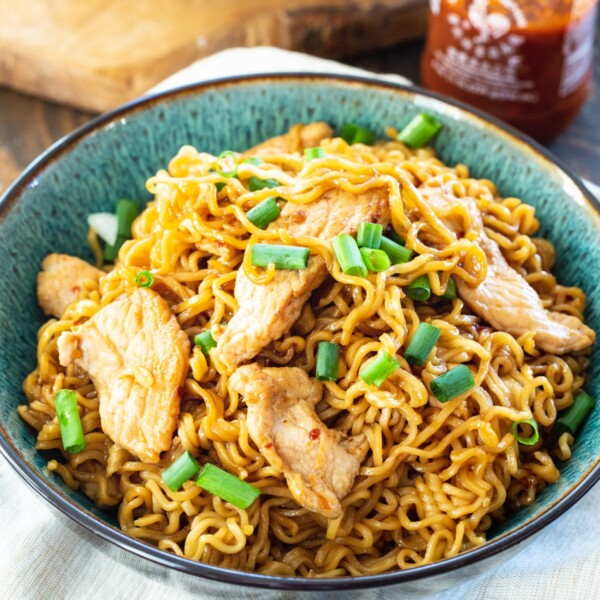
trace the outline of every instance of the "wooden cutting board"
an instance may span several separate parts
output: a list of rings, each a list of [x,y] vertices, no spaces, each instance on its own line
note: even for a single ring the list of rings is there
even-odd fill
[[[0,0],[0,84],[80,108],[103,111],[138,96],[167,76],[204,56],[231,46],[273,45],[320,55],[337,57],[393,44],[423,35],[427,0],[37,0],[30,2]]]

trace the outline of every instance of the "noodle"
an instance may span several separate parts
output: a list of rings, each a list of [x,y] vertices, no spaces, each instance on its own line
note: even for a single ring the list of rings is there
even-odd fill
[[[28,404],[19,407],[19,415],[38,432],[38,450],[63,449],[52,398],[60,388],[76,390],[87,446],[83,452],[47,463],[72,489],[79,489],[101,507],[118,507],[119,526],[128,534],[177,555],[223,567],[276,575],[315,577],[361,576],[422,565],[456,555],[485,542],[488,529],[510,510],[531,504],[545,487],[560,477],[552,457],[570,459],[573,437],[567,434],[554,441],[550,432],[558,411],[570,405],[584,382],[588,361],[583,351],[560,357],[542,353],[528,334],[517,338],[484,325],[458,298],[450,302],[414,303],[402,289],[425,273],[436,296],[445,293],[450,275],[474,285],[486,278],[486,257],[474,240],[469,216],[461,204],[440,210],[425,203],[417,190],[422,186],[448,188],[457,198],[473,198],[482,216],[486,234],[499,245],[506,259],[538,292],[546,308],[581,317],[586,298],[580,289],[560,286],[549,272],[555,259],[551,242],[533,237],[539,227],[532,207],[515,198],[500,198],[492,181],[472,178],[466,165],[445,166],[429,148],[412,151],[397,141],[349,145],[339,138],[323,141],[327,156],[323,160],[306,162],[297,154],[274,151],[259,165],[240,162],[237,178],[228,179],[212,171],[215,157],[186,146],[146,186],[156,197],[133,224],[133,238],[122,246],[116,266],[95,284],[86,286],[60,319],[47,322],[38,333],[38,367],[23,382]],[[89,377],[75,366],[60,367],[56,341],[62,332],[72,330],[132,287],[139,269],[152,270],[155,289],[169,304],[180,326],[190,338],[209,327],[215,336],[239,308],[233,293],[237,271],[243,267],[252,283],[264,284],[273,279],[274,270],[252,267],[245,249],[261,240],[306,246],[327,265],[331,277],[305,306],[291,333],[267,346],[259,357],[265,364],[295,366],[312,373],[319,341],[340,343],[341,364],[338,381],[326,382],[323,400],[316,406],[320,418],[330,427],[349,435],[365,433],[370,450],[349,494],[342,500],[343,516],[330,520],[295,503],[282,473],[267,462],[249,436],[244,399],[228,390],[229,370],[212,352],[210,358],[194,347],[173,443],[157,465],[142,462],[111,440],[101,429],[97,396]],[[342,274],[327,243],[311,237],[294,238],[283,229],[258,230],[244,214],[274,192],[268,188],[251,193],[243,182],[252,176],[279,180],[278,197],[307,206],[332,188],[357,194],[383,188],[389,196],[393,227],[415,253],[411,261],[363,278]],[[203,462],[211,462],[259,488],[263,494],[246,510],[237,508],[188,481],[175,493],[162,482],[161,471],[186,449]],[[379,389],[367,385],[357,376],[365,362],[382,350],[396,356],[424,319],[442,331],[427,365],[417,374],[401,356],[400,366]],[[429,393],[426,385],[457,363],[471,365],[476,386],[466,400],[457,397],[442,405]],[[513,422],[532,418],[540,425],[540,441],[533,446],[518,445],[511,432]],[[445,224],[449,216],[462,222],[467,232],[461,239]],[[290,132],[296,149],[301,148],[299,127]],[[94,235],[91,241],[97,257],[100,248]],[[228,184],[218,192],[215,183]]]

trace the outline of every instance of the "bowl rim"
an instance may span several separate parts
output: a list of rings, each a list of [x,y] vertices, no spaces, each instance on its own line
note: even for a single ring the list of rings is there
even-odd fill
[[[374,575],[326,578],[282,577],[241,571],[210,565],[173,555],[132,537],[105,522],[74,502],[32,468],[12,442],[2,423],[0,423],[0,452],[25,483],[58,510],[86,530],[112,545],[173,570],[223,583],[267,589],[314,591],[335,590],[351,590],[395,585],[438,575],[481,561],[518,544],[537,533],[560,516],[584,496],[600,478],[600,454],[579,481],[541,514],[507,533],[465,553],[426,565]],[[202,94],[212,89],[261,83],[328,83],[372,88],[399,93],[411,97],[428,97],[458,110],[471,119],[507,138],[513,143],[534,154],[548,167],[561,171],[579,191],[588,207],[600,220],[600,202],[586,188],[576,174],[537,142],[512,127],[485,113],[466,104],[414,85],[407,85],[367,76],[306,72],[261,73],[226,77],[189,84],[161,92],[146,95],[93,118],[56,142],[31,162],[0,198],[0,225],[14,203],[44,169],[84,139],[117,119],[187,95]]]

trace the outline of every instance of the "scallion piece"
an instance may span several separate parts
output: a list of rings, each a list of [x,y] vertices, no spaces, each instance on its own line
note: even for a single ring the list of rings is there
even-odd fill
[[[276,201],[273,197],[269,197],[258,204],[248,211],[246,215],[251,222],[259,229],[264,229],[273,221],[279,217],[280,213],[279,207]]]
[[[383,250],[368,248],[360,248],[360,253],[364,263],[368,270],[374,272],[383,272],[390,268],[391,264],[390,258]]]
[[[475,383],[470,370],[466,365],[459,365],[431,381],[431,390],[439,401],[444,403],[468,391],[474,387]]]
[[[441,297],[449,300],[455,300],[457,296],[456,284],[454,278],[450,277],[447,284],[446,292]]]
[[[250,156],[245,158],[242,162],[248,164],[255,165],[253,166],[258,166],[264,163],[264,161],[260,158],[256,156]]]
[[[392,228],[387,234],[387,237],[396,243],[404,247],[405,245],[405,240],[400,237]]]
[[[76,454],[82,451],[86,448],[86,444],[82,424],[77,405],[77,396],[75,392],[71,390],[64,389],[57,392],[54,397],[54,405],[59,425],[63,447],[65,451],[71,454]]]
[[[247,509],[257,498],[262,493],[259,489],[212,464],[208,463],[201,469],[199,476],[196,480],[196,484],[216,496],[241,509]]]
[[[366,144],[372,144],[375,139],[375,135],[371,130],[351,123],[347,123],[342,126],[340,137],[346,141],[349,144],[361,143]]]
[[[146,288],[152,287],[154,282],[154,278],[151,272],[147,270],[143,270],[138,272],[135,278],[135,282],[139,287]]]
[[[512,433],[518,443],[529,446],[535,445],[539,439],[539,428],[537,422],[533,419],[526,419],[526,420],[515,422],[513,422],[512,429]],[[532,429],[532,434],[528,437],[524,437],[519,434],[519,427],[524,425],[529,425]]]
[[[574,435],[576,431],[581,425],[595,405],[595,399],[583,391],[579,391],[576,395],[573,404],[568,408],[561,412],[555,424],[555,430],[559,436],[566,432]]]
[[[341,234],[334,238],[332,244],[334,252],[341,268],[342,272],[348,275],[360,277],[365,277],[369,274],[364,263],[358,246],[354,238],[348,234]]]
[[[214,184],[217,190],[217,192],[220,192],[226,185],[226,183],[224,182],[218,182]]]
[[[162,472],[162,478],[167,487],[173,491],[178,491],[182,484],[186,481],[192,478],[199,470],[199,464],[189,451],[185,451],[182,455],[177,458],[169,467]]]
[[[194,344],[200,347],[203,353],[208,356],[211,349],[217,346],[217,344],[212,335],[211,330],[207,330],[194,336]]]
[[[118,222],[116,214],[112,213],[94,213],[89,215],[87,219],[89,227],[108,245],[114,245],[118,238]]]
[[[131,238],[131,231],[132,225],[139,212],[139,206],[137,202],[127,199],[119,199],[116,205],[116,212],[118,226],[117,231],[117,239],[115,244],[105,246],[104,251],[104,259],[108,262],[113,262],[117,257],[120,249],[124,242]]]
[[[338,344],[324,341],[321,341],[318,347],[316,361],[315,376],[317,380],[328,381],[335,381],[338,377],[338,368],[339,348]]]
[[[258,191],[265,188],[275,188],[281,186],[280,182],[274,179],[262,179],[255,176],[249,177],[248,183],[250,191],[253,192]]]
[[[381,237],[379,249],[383,250],[389,257],[392,264],[402,264],[408,262],[410,259],[412,254],[410,250],[392,240],[387,237],[383,236]]]
[[[387,378],[390,375],[400,366],[400,362],[387,352],[382,352],[375,360],[359,373],[359,377],[366,383],[370,385],[374,385],[379,388]]]
[[[364,247],[368,248],[379,249],[382,237],[383,227],[381,224],[371,223],[360,223],[358,229],[356,241],[359,247]]]
[[[415,301],[419,301],[423,302],[428,300],[431,295],[431,290],[428,275],[424,274],[416,278],[410,285],[405,288],[405,292],[408,297]]]
[[[442,127],[442,123],[432,116],[426,113],[420,113],[411,120],[402,130],[398,135],[397,139],[413,149],[422,147],[436,135]]]
[[[252,246],[251,257],[251,265],[267,268],[269,264],[274,264],[276,269],[285,270],[303,269],[307,268],[310,250],[304,247],[270,244],[256,244]]]
[[[236,177],[238,171],[239,161],[238,157],[236,153],[230,150],[225,150],[218,156],[213,167],[216,172],[223,177],[228,178]],[[233,163],[233,167],[229,170],[223,169],[220,168],[220,162],[223,160],[228,158],[232,159]]]
[[[410,364],[422,366],[433,349],[441,334],[440,329],[426,322],[421,322],[409,344],[405,352],[404,357]]]
[[[306,162],[310,161],[314,159],[318,159],[326,157],[326,152],[324,148],[320,147],[313,147],[311,148],[306,148],[304,152]]]

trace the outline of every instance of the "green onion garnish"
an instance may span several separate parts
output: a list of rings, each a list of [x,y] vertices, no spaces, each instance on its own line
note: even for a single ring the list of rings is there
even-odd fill
[[[256,244],[252,246],[251,257],[251,265],[267,268],[269,264],[274,264],[276,269],[285,270],[303,269],[307,268],[308,261],[310,252],[309,248],[304,247],[270,244]]]
[[[409,344],[405,352],[404,357],[410,364],[422,366],[433,349],[441,334],[440,329],[426,322],[421,322]]]
[[[379,248],[385,252],[389,257],[392,264],[402,264],[407,262],[410,260],[412,252],[408,249],[396,242],[382,235]]]
[[[224,182],[218,182],[214,184],[217,190],[217,192],[220,192],[226,185],[226,183]]]
[[[108,262],[113,262],[117,257],[120,249],[124,242],[131,238],[131,228],[133,223],[139,212],[139,206],[137,202],[127,199],[119,199],[116,205],[116,213],[118,225],[117,241],[112,245],[106,245],[104,248],[104,259]]]
[[[450,277],[447,284],[446,292],[441,297],[449,300],[455,300],[457,296],[456,284],[454,278]]]
[[[255,176],[249,177],[248,183],[250,191],[254,192],[266,188],[275,188],[281,186],[280,182],[274,179],[262,179]]]
[[[338,344],[322,341],[319,344],[317,352],[316,363],[315,376],[317,380],[330,381],[335,381],[338,377],[338,366],[339,348]]]
[[[436,135],[442,127],[442,123],[432,116],[426,113],[420,113],[411,120],[402,130],[397,137],[397,139],[413,149],[422,147]]]
[[[264,161],[260,158],[256,156],[251,156],[246,158],[241,162],[248,164],[255,165],[253,166],[258,166],[264,163]]]
[[[366,383],[370,385],[374,385],[379,388],[391,373],[392,374],[400,365],[400,362],[387,352],[382,352],[375,360],[359,373],[360,378]]]
[[[75,392],[71,390],[64,389],[57,392],[54,397],[54,405],[59,425],[63,447],[65,451],[71,454],[76,454],[82,451],[86,448],[86,444],[82,424],[77,405],[77,396]]]
[[[235,152],[229,150],[225,150],[218,156],[213,167],[216,172],[223,177],[228,178],[236,177],[238,172],[239,160]],[[219,165],[222,160],[227,158],[230,157],[233,159],[233,168],[230,170],[222,170]]]
[[[212,335],[211,330],[207,330],[194,336],[194,344],[200,347],[203,353],[208,356],[211,349],[217,346],[217,344]]]
[[[148,288],[152,286],[154,282],[154,278],[151,272],[147,270],[143,270],[138,272],[135,278],[135,283],[140,287],[144,288]]]
[[[539,430],[537,422],[533,419],[529,419],[517,422],[513,422],[512,427],[512,433],[518,443],[529,446],[535,445],[539,439]],[[532,428],[532,432],[530,437],[524,437],[519,434],[519,427],[524,425],[528,425]]]
[[[367,145],[372,144],[375,139],[375,134],[368,129],[351,123],[347,123],[342,126],[340,137],[345,140],[349,144],[362,143]]]
[[[326,157],[326,152],[324,148],[320,147],[313,147],[311,148],[306,148],[304,152],[306,162],[310,161],[314,159],[318,159]]]
[[[341,234],[334,238],[332,244],[334,252],[341,268],[342,272],[348,275],[360,277],[366,277],[368,273],[367,269],[364,263],[358,246],[354,238],[348,234]]]
[[[405,288],[405,292],[408,297],[415,301],[419,301],[423,302],[428,300],[431,295],[431,290],[428,275],[424,274],[416,278],[410,285]]]
[[[169,467],[162,472],[162,478],[167,487],[173,491],[177,491],[184,482],[192,478],[199,471],[199,464],[189,451],[185,451],[182,455],[177,458]]]
[[[258,204],[248,211],[246,215],[251,222],[259,229],[264,229],[273,221],[279,217],[280,213],[279,207],[276,201],[273,197],[269,197]]]
[[[581,425],[595,405],[595,399],[583,391],[579,391],[576,395],[573,404],[567,410],[562,411],[555,424],[555,430],[559,436],[566,432],[574,435],[576,431]]]
[[[387,237],[396,243],[404,247],[405,245],[405,240],[400,237],[393,229],[392,229],[387,232]]]
[[[371,223],[360,223],[358,229],[356,241],[359,247],[364,247],[376,249],[379,249],[382,237],[383,227],[381,224]]]
[[[261,493],[259,489],[208,462],[202,469],[196,481],[196,484],[214,495],[219,497],[224,500],[241,509],[246,509],[252,504]]]
[[[368,248],[360,248],[360,253],[364,263],[368,270],[374,272],[382,272],[387,270],[392,265],[389,257],[383,250]]]
[[[431,381],[431,390],[439,401],[444,403],[468,391],[474,387],[475,383],[470,370],[466,365],[459,365]]]

